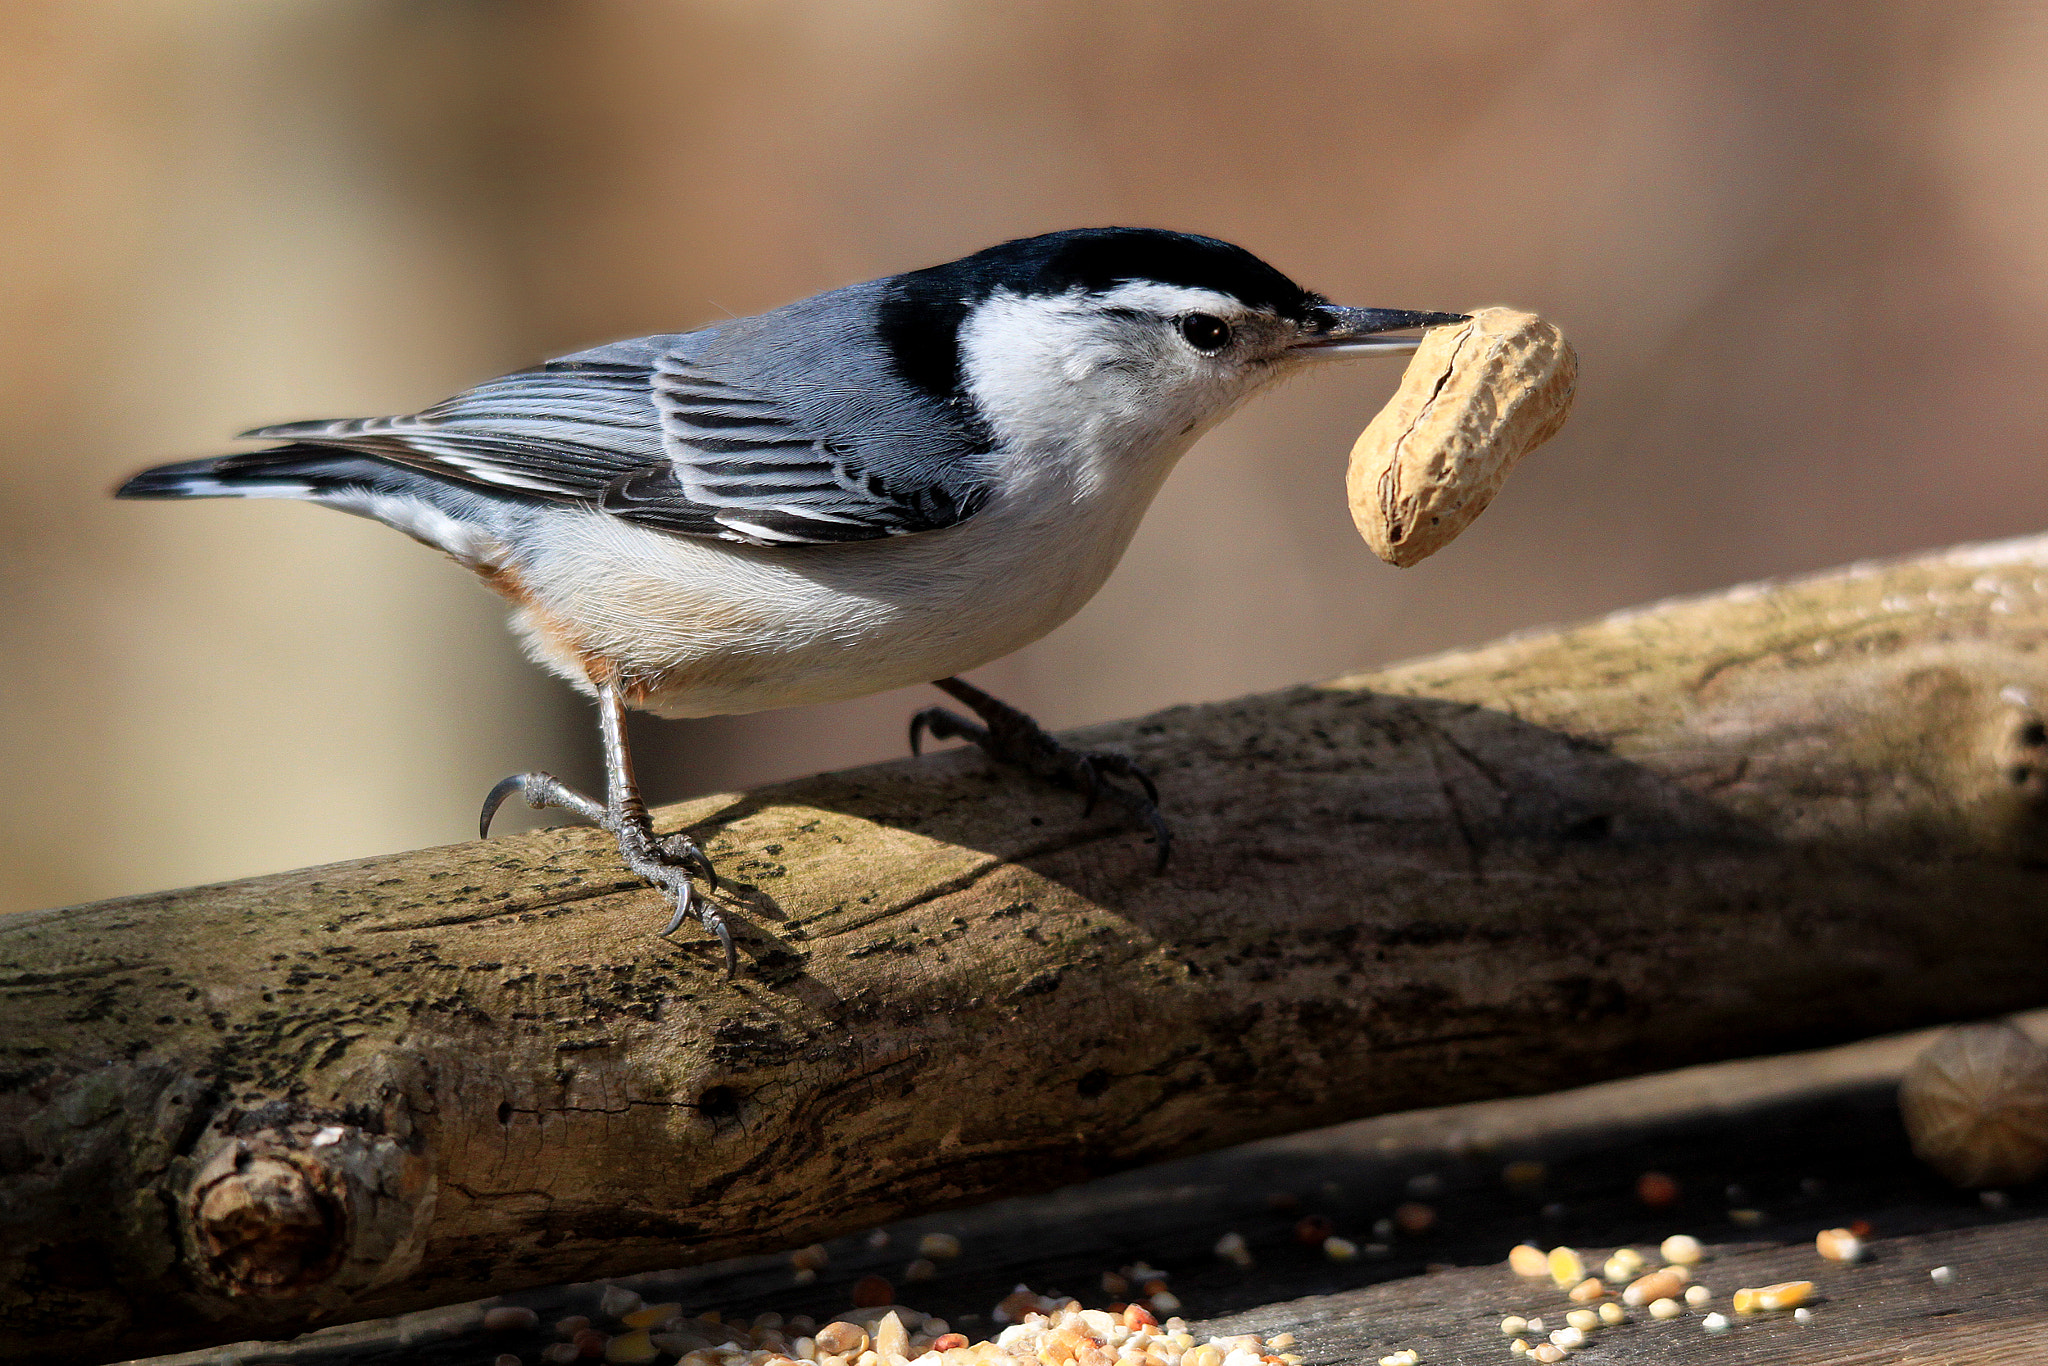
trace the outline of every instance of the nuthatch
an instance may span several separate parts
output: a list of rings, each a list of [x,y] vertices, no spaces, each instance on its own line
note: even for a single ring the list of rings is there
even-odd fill
[[[534,659],[597,698],[609,788],[602,804],[543,773],[513,775],[488,796],[481,827],[508,795],[569,810],[613,832],[627,866],[674,898],[669,934],[694,910],[736,964],[731,932],[715,899],[692,895],[692,876],[716,882],[704,853],[685,834],[656,835],[636,786],[623,731],[627,706],[674,718],[739,713],[850,698],[930,680],[976,713],[979,723],[936,707],[917,713],[910,734],[965,738],[995,757],[1114,800],[1151,829],[1162,866],[1170,845],[1151,781],[1124,756],[1068,749],[1022,714],[953,676],[1039,639],[1090,600],[1119,559],[1165,476],[1199,436],[1259,389],[1313,361],[1411,351],[1416,341],[1382,334],[1458,321],[1461,315],[1334,306],[1239,247],[1209,238],[1140,228],[1061,231],[998,245],[953,262],[824,293],[755,317],[602,346],[487,382],[412,416],[284,423],[245,434],[274,444],[258,451],[146,469],[117,491],[124,498],[239,497],[302,499],[378,520],[450,555],[514,603],[513,624]]]

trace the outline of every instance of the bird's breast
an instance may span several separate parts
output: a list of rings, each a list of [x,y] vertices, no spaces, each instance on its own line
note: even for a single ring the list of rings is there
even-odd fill
[[[1086,605],[1121,557],[1164,473],[1140,469],[1084,480],[1043,459],[1020,468],[972,519],[944,530],[870,541],[812,546],[747,546],[662,532],[583,508],[549,508],[537,514],[519,570],[516,623],[535,658],[577,684],[616,680],[637,705],[668,716],[727,714],[850,698],[939,678],[978,666],[1041,637]]]

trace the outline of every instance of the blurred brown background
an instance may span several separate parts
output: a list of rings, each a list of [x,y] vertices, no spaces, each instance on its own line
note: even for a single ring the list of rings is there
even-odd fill
[[[1340,490],[1348,442],[1393,385],[1392,362],[1335,368],[1259,402],[1199,446],[1168,486],[1119,574],[1081,618],[981,677],[1055,726],[1251,691],[1667,595],[1946,542],[2048,529],[2048,6],[2032,3],[1200,3],[678,0],[80,0],[0,8],[0,456],[7,807],[0,908],[54,904],[463,838],[491,781],[529,765],[595,778],[588,709],[520,661],[485,590],[395,532],[312,508],[275,503],[114,504],[106,491],[136,466],[217,451],[236,429],[286,418],[408,411],[491,374],[617,336],[683,328],[1054,227],[1134,222],[1232,238],[1342,302],[1441,309],[1508,301],[1557,318],[1579,343],[1586,374],[1574,420],[1455,547],[1405,573],[1379,566],[1351,531]],[[914,692],[834,708],[641,728],[649,788],[661,798],[897,754]]]

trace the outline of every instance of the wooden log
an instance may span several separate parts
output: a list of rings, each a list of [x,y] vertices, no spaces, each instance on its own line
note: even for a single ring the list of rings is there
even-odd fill
[[[2028,1325],[2048,1333],[2048,1221],[2023,1190],[2004,1203],[1952,1188],[1912,1156],[1896,1104],[1900,1074],[1946,1030],[1935,1028],[1812,1051],[1694,1067],[1541,1095],[1390,1114],[1158,1164],[1042,1195],[923,1215],[884,1227],[885,1247],[863,1230],[828,1241],[816,1281],[796,1286],[786,1260],[756,1256],[504,1296],[538,1315],[533,1331],[487,1331],[482,1300],[339,1327],[288,1342],[236,1344],[231,1358],[271,1366],[362,1366],[370,1362],[470,1366],[501,1350],[534,1362],[568,1315],[612,1329],[605,1293],[622,1289],[738,1324],[766,1312],[828,1319],[845,1312],[869,1274],[899,1282],[898,1298],[972,1336],[990,1334],[989,1309],[1020,1283],[1099,1307],[1122,1297],[1099,1285],[1104,1272],[1138,1259],[1164,1269],[1195,1335],[1293,1332],[1308,1366],[1355,1366],[1413,1347],[1425,1362],[1509,1363],[1501,1317],[1541,1315],[1553,1329],[1575,1305],[1548,1277],[1524,1281],[1506,1266],[1506,1250],[1532,1236],[1578,1248],[1596,1274],[1608,1248],[1651,1249],[1675,1231],[1699,1235],[1708,1251],[1696,1273],[1725,1315],[1736,1287],[1815,1279],[1816,1321],[1801,1327],[1784,1314],[1738,1317],[1734,1334],[1703,1334],[1699,1315],[1594,1332],[1605,1361],[1726,1366],[1728,1362],[1916,1361],[1913,1348],[1940,1347],[1936,1361],[2037,1362],[2039,1355],[1967,1355]],[[926,1234],[952,1234],[962,1249],[932,1280],[903,1284],[904,1266]],[[1851,1267],[1821,1259],[1815,1232],[1864,1221],[1872,1254]],[[1300,1217],[1321,1217],[1362,1248],[1343,1261],[1296,1236]],[[1634,1178],[1652,1168],[1680,1190],[1675,1206],[1648,1208],[1633,1193]],[[1373,1228],[1400,1205],[1421,1198],[1437,1217],[1421,1233]],[[230,1366],[218,1348],[151,1359],[148,1366]],[[1249,1268],[1215,1254],[1224,1232],[1246,1239]],[[1738,1223],[1725,1215],[1731,1182],[1759,1221]],[[2048,1010],[2017,1017],[2036,1038],[2048,1038]],[[1541,1172],[1508,1186],[1501,1175],[1510,1162]],[[1945,1288],[1926,1273],[1946,1263],[1958,1274]]]
[[[1311,687],[1094,729],[1086,741],[1124,746],[1159,775],[1180,842],[1165,876],[1124,826],[962,753],[869,768],[671,808],[736,883],[746,971],[728,984],[708,940],[653,937],[665,910],[591,830],[548,832],[0,920],[0,1351],[79,1361],[301,1329],[514,1288],[784,1247],[901,1214],[1048,1187],[1159,1158],[1388,1110],[1519,1093],[2032,1005],[2048,997],[2048,721],[2048,537],[1679,602]]]

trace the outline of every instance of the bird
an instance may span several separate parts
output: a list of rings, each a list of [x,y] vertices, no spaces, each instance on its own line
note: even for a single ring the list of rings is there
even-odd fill
[[[540,771],[510,775],[487,795],[478,834],[508,798],[565,810],[610,832],[627,867],[674,903],[663,936],[697,917],[736,975],[738,951],[723,907],[712,862],[686,832],[656,833],[635,777],[624,726],[629,707],[672,718],[747,713],[851,698],[930,681],[974,715],[929,706],[912,716],[909,738],[966,739],[994,759],[1114,802],[1149,830],[1162,869],[1172,842],[1151,776],[1119,752],[1075,750],[959,675],[1041,638],[1088,602],[1112,571],[1169,471],[1198,438],[1256,393],[1312,364],[1415,350],[1418,329],[1464,321],[1464,314],[1333,305],[1244,248],[1211,237],[1153,228],[1069,229],[1003,242],[949,262],[831,290],[755,316],[599,346],[501,376],[411,415],[288,422],[242,433],[263,449],[146,468],[115,490],[120,499],[287,498],[372,518],[448,555],[511,603],[511,624],[531,659],[595,699],[607,782],[602,802]]]

